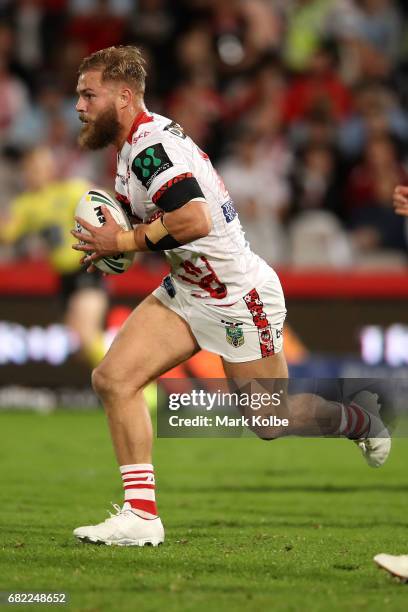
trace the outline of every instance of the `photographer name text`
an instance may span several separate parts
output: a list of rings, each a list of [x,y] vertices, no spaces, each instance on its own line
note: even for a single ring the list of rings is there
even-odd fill
[[[189,418],[176,415],[171,415],[168,420],[170,427],[190,427],[194,428],[201,427],[260,427],[289,427],[289,420],[284,418],[282,419],[274,415],[265,416],[257,415],[252,415],[248,417],[242,416],[238,417],[218,416],[212,417],[200,415]]]

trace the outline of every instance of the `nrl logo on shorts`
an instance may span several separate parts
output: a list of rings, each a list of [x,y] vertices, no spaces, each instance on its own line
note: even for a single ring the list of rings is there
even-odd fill
[[[242,328],[240,327],[244,323],[235,323],[223,321],[221,322],[225,325],[226,337],[227,342],[236,348],[242,346],[245,342],[244,334]]]

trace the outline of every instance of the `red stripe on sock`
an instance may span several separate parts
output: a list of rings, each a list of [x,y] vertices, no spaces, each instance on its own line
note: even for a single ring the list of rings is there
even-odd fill
[[[135,489],[155,489],[155,485],[149,484],[132,484],[134,485],[130,485],[124,486],[125,491],[126,490]]]
[[[122,477],[128,476],[130,474],[141,474],[150,473],[154,473],[154,471],[152,470],[131,470],[128,472],[122,472]]]
[[[357,439],[365,436],[369,433],[370,427],[370,417],[368,413],[362,408],[356,404],[351,404],[346,407],[347,417],[347,425],[343,435],[352,439]],[[352,425],[353,420],[353,416],[355,416],[356,420],[354,427]]]
[[[353,410],[357,417],[356,426],[355,424],[354,433],[355,435],[359,436],[360,434],[361,429],[362,429],[365,422],[365,416],[363,412],[359,407],[351,405],[349,409]]]
[[[352,425],[353,417],[353,413],[348,406],[347,408],[346,406],[347,418],[347,424],[345,430],[345,434],[348,435],[350,434]]]
[[[370,424],[370,418],[367,412],[362,408],[356,404],[351,404],[351,406],[358,416],[358,420],[356,426],[356,434],[360,437],[368,431]]]
[[[145,477],[145,478],[138,476],[134,476],[136,477],[122,478],[123,482],[140,481],[146,481],[150,480],[150,477]]]
[[[136,499],[132,500],[126,500],[131,506],[133,509],[138,510],[136,509],[141,510],[150,514],[158,516],[157,515],[157,506],[155,501]]]

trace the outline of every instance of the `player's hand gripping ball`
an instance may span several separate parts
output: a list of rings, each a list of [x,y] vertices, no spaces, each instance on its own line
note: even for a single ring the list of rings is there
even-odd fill
[[[81,218],[96,227],[102,227],[106,221],[102,208],[103,206],[107,207],[113,218],[124,230],[131,230],[132,226],[126,214],[119,203],[103,190],[97,189],[91,189],[86,192],[79,201],[74,215]],[[120,274],[126,271],[132,265],[134,258],[134,252],[127,252],[103,257],[93,262],[96,267],[103,272],[109,274]],[[76,221],[75,226],[75,230],[82,234],[88,234],[87,230],[82,227],[80,223]]]

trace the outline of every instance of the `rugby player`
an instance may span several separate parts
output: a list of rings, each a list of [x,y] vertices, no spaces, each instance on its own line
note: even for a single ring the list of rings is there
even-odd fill
[[[152,424],[141,392],[147,384],[204,348],[221,356],[227,377],[231,379],[287,379],[288,371],[282,347],[282,330],[286,313],[283,292],[277,275],[262,259],[252,252],[244,236],[236,211],[222,180],[215,171],[208,156],[170,119],[148,111],[144,105],[145,73],[143,57],[137,48],[128,46],[103,49],[85,58],[79,67],[77,112],[83,124],[79,139],[80,146],[96,150],[111,144],[117,148],[116,198],[141,221],[130,231],[123,230],[104,207],[106,224],[98,229],[82,219],[76,219],[89,233],[72,232],[79,241],[74,248],[85,253],[84,260],[94,272],[94,262],[100,257],[125,251],[164,251],[171,265],[171,272],[157,289],[136,308],[124,324],[102,362],[92,373],[93,386],[104,405],[125,491],[124,507],[115,506],[117,513],[98,525],[76,528],[73,534],[84,542],[126,545],[160,544],[165,538],[155,499],[155,482],[152,461]],[[370,465],[378,466],[385,461],[390,449],[390,439],[376,407],[368,409],[354,403],[349,406],[327,401],[313,394],[300,394],[288,398],[283,407],[290,416],[290,427],[257,432],[261,437],[272,438],[287,434],[316,435],[316,422],[323,423],[321,431],[324,435],[343,435],[357,441]]]

